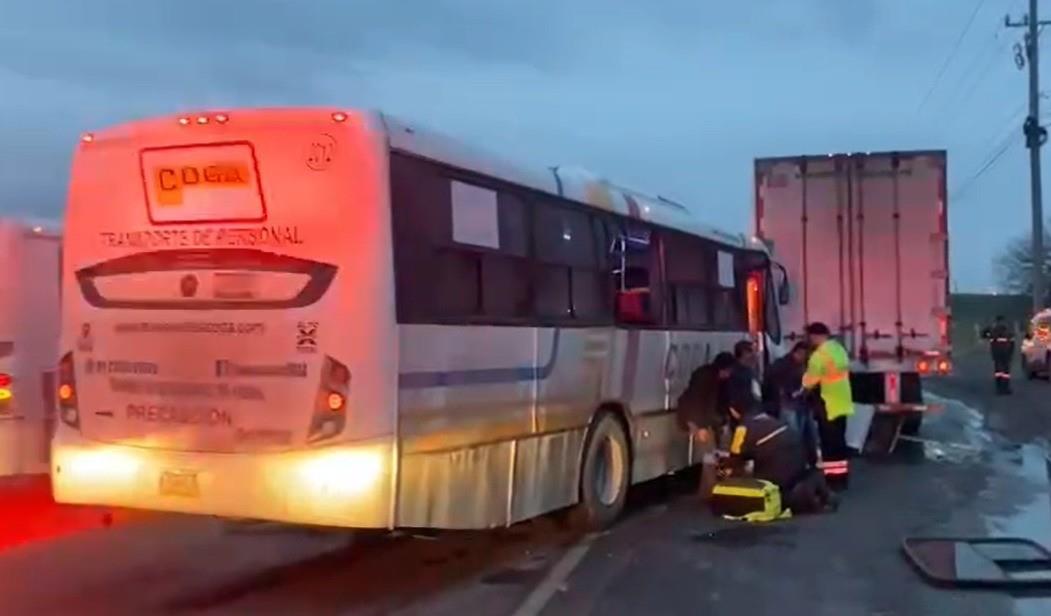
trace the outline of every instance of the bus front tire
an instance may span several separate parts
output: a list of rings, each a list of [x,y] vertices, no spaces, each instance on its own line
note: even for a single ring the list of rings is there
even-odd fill
[[[583,531],[595,531],[607,528],[614,523],[623,511],[630,482],[631,460],[630,448],[623,425],[613,413],[605,412],[597,417],[585,440],[579,488],[580,500],[572,513],[573,526]]]

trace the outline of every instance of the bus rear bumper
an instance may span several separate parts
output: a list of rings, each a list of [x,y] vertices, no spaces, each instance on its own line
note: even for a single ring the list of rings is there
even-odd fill
[[[54,499],[61,503],[111,506],[274,521],[297,524],[361,528],[389,528],[391,519],[391,494],[392,440],[387,438],[291,452],[250,454],[182,452],[151,449],[90,441],[63,429],[53,443],[51,471]]]

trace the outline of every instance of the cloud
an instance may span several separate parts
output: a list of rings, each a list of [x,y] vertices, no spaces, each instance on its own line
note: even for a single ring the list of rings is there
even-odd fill
[[[0,122],[0,188],[6,196],[5,211],[61,211],[69,159],[79,132],[139,117],[191,109],[279,105],[339,105],[383,108],[516,159],[539,164],[581,164],[621,182],[697,205],[709,223],[744,229],[750,215],[751,158],[755,156],[818,152],[941,147],[951,137],[967,168],[985,154],[977,151],[989,137],[979,114],[1004,115],[1001,93],[981,88],[957,121],[968,130],[949,130],[943,117],[916,115],[915,109],[957,32],[942,26],[945,19],[965,21],[970,7],[947,8],[938,0],[900,2],[812,0],[732,2],[593,0],[287,0],[146,2],[142,0],[38,0],[6,3],[0,35],[0,117],[19,120]],[[978,56],[995,25],[977,23],[961,57]],[[983,221],[980,208],[953,221]],[[957,105],[941,91],[936,109]],[[976,272],[981,256],[966,255]]]

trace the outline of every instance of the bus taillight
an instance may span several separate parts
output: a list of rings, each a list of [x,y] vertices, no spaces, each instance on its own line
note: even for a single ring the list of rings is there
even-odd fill
[[[338,412],[344,409],[346,400],[343,395],[337,392],[331,392],[328,396],[327,402],[328,409],[333,412]]]
[[[11,375],[4,373],[0,373],[0,414],[9,412],[9,407],[13,394],[11,389],[12,379]]]
[[[758,335],[761,330],[761,325],[762,303],[763,299],[761,293],[760,278],[758,274],[754,274],[748,277],[746,289],[747,295],[747,315],[749,332],[754,335]]]
[[[59,366],[59,384],[57,392],[60,418],[67,425],[73,428],[79,428],[79,413],[77,405],[77,395],[72,353],[67,353],[61,358]]]
[[[316,400],[314,412],[308,436],[309,441],[314,442],[334,437],[342,432],[346,424],[347,399],[351,377],[349,369],[344,365],[330,357],[326,357],[322,369],[321,381]]]

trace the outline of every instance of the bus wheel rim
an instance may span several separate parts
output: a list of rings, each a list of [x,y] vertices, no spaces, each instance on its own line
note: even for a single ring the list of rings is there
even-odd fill
[[[613,505],[620,497],[626,471],[626,464],[623,443],[607,435],[602,441],[596,453],[596,467],[594,479],[595,493],[600,503],[607,507]]]

